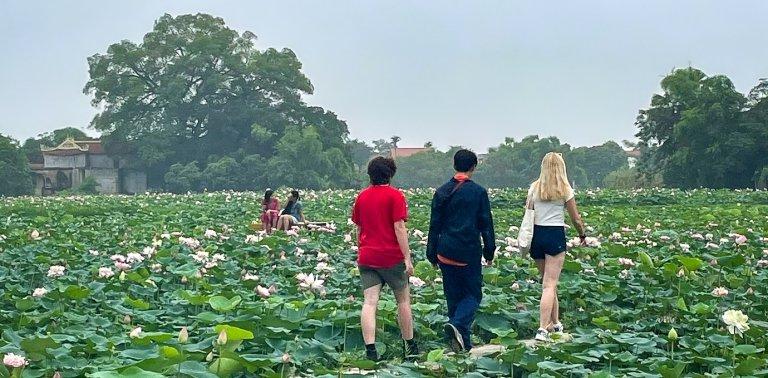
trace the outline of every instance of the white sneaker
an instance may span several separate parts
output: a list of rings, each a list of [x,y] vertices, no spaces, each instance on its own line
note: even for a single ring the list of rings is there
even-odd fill
[[[534,340],[543,342],[547,342],[550,341],[549,333],[550,332],[545,329],[539,328],[534,338]]]
[[[552,332],[558,333],[562,333],[564,329],[563,324],[560,322],[556,323],[552,326],[553,331]]]

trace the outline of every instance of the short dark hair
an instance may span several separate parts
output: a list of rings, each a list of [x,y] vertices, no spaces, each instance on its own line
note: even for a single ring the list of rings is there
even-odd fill
[[[367,172],[369,176],[371,184],[376,185],[380,185],[389,184],[397,169],[395,162],[392,158],[386,158],[381,156],[377,156],[370,161],[368,165]]]
[[[458,172],[467,172],[472,170],[476,167],[478,163],[478,159],[476,154],[469,150],[465,149],[461,149],[455,153],[454,158],[454,169]]]
[[[293,190],[292,189],[291,194],[295,200],[298,200],[300,198],[299,191],[297,190]]]

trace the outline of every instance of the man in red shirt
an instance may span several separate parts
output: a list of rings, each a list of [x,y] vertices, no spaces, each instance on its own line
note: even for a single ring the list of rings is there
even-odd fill
[[[382,157],[376,157],[370,161],[367,169],[371,185],[360,193],[355,202],[352,213],[352,221],[358,226],[358,263],[364,294],[364,302],[361,314],[361,325],[368,358],[377,362],[379,358],[375,345],[376,313],[380,293],[383,285],[388,285],[393,289],[398,308],[398,319],[404,344],[404,353],[406,358],[412,358],[418,355],[418,350],[413,334],[413,325],[408,277],[413,273],[406,223],[408,217],[407,204],[403,193],[389,184],[396,171],[396,166],[394,160]]]

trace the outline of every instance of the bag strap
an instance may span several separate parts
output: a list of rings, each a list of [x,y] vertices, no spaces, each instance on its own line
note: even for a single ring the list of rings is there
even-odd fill
[[[466,181],[459,181],[453,188],[452,190],[442,203],[441,209],[441,213],[445,211],[448,205],[452,199],[454,195],[463,185]]]

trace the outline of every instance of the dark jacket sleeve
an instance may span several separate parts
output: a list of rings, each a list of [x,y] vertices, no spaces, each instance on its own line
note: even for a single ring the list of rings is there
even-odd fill
[[[495,233],[493,223],[493,219],[491,211],[490,203],[487,191],[483,190],[482,195],[479,216],[479,228],[481,232],[481,236],[483,241],[483,256],[487,262],[493,261],[496,248],[495,239]]]
[[[434,265],[438,263],[437,254],[438,243],[442,224],[442,221],[438,207],[438,193],[436,192],[432,199],[430,221],[428,234],[427,251],[426,250],[427,260]]]

